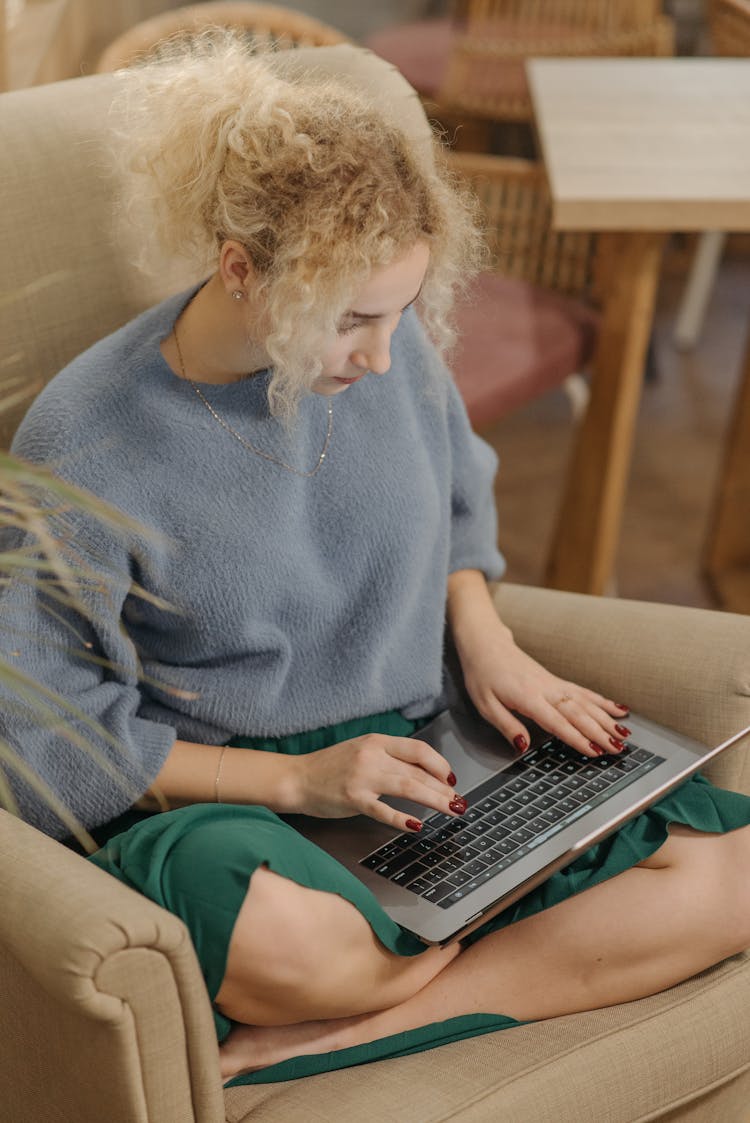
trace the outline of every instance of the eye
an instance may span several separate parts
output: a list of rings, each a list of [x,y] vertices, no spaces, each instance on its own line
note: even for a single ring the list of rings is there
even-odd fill
[[[362,326],[362,322],[354,321],[342,325],[337,329],[340,336],[350,334],[358,328]]]

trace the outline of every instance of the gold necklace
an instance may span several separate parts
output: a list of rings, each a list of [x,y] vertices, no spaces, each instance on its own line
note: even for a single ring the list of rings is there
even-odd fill
[[[316,474],[325,460],[332,433],[333,417],[332,402],[327,403],[328,421],[326,437],[322,451],[314,468],[308,472],[303,472],[288,463],[257,448],[244,438],[224,419],[217,412],[202,392],[198,385],[186,375],[184,362],[175,325],[173,331],[182,378],[190,385],[206,408],[220,425],[248,450],[304,478],[310,478]]]

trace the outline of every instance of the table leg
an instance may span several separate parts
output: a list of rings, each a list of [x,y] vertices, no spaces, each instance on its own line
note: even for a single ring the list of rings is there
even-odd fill
[[[747,342],[736,402],[732,413],[716,495],[705,546],[703,568],[722,606],[735,612],[750,613],[750,335]]]
[[[577,434],[545,577],[547,587],[602,595],[612,573],[617,545],[648,344],[650,336],[664,234],[638,232],[600,234],[601,257],[608,263],[603,318],[594,359],[589,407]]]

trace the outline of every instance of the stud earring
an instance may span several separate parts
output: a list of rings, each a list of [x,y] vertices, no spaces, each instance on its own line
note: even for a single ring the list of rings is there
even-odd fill
[[[244,294],[242,290],[233,290],[232,295],[233,299],[238,300],[244,300]]]

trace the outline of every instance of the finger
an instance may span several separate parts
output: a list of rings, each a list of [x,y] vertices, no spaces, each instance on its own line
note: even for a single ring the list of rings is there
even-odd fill
[[[373,796],[364,799],[359,807],[360,812],[398,831],[406,831],[410,833],[419,833],[423,825],[422,819],[396,810]]]
[[[422,805],[433,810],[453,816],[461,816],[466,810],[468,805],[465,798],[446,785],[440,784],[431,777],[426,777],[420,769],[408,766],[380,776],[377,790],[382,795],[405,799]]]
[[[450,764],[445,757],[426,742],[418,739],[390,736],[384,738],[386,750],[390,756],[418,767],[437,779],[454,787],[457,781]]]
[[[564,702],[553,705],[545,701],[541,705],[539,711],[535,711],[531,716],[546,730],[583,755],[594,758],[602,755],[605,749],[584,733],[573,723],[574,711],[577,705],[572,698],[567,698]]]
[[[497,728],[515,748],[520,754],[528,749],[530,742],[530,736],[527,728],[496,698],[492,698],[485,701],[480,709],[481,716]]]
[[[630,711],[629,706],[614,701],[586,688],[578,687],[574,684],[566,684],[572,694],[580,694],[601,708],[608,716],[620,721],[627,716]]]
[[[609,715],[605,709],[595,700],[596,696],[592,692],[582,691],[578,696],[574,695],[564,697],[554,706],[573,726],[586,736],[590,742],[600,747],[606,752],[618,752],[623,750],[625,739],[631,735],[630,728]]]

